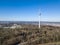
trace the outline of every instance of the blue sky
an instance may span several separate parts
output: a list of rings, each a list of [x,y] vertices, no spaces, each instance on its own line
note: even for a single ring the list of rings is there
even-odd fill
[[[60,23],[60,0],[0,0],[0,21],[38,21],[39,20],[38,15],[39,17],[39,13],[40,11],[42,15],[41,16],[41,21],[59,21]]]

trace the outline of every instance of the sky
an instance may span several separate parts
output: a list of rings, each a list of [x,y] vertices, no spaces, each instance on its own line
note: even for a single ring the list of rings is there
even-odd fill
[[[60,0],[0,0],[0,21],[38,21],[39,19],[39,15],[41,12],[41,16],[40,20],[43,21],[59,21],[60,23]]]

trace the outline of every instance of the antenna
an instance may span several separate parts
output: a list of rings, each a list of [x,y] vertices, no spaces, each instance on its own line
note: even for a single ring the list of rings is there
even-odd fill
[[[41,26],[41,11],[39,14],[39,30]]]

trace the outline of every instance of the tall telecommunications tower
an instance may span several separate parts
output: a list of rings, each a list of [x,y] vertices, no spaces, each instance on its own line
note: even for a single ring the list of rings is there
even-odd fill
[[[39,15],[39,30],[41,26],[41,12]]]

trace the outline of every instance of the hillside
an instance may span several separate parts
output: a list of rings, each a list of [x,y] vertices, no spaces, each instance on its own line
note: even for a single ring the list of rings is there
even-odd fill
[[[59,44],[60,40],[60,27],[53,26],[45,25],[41,25],[41,28],[39,30],[38,25],[34,25],[28,24],[30,25],[23,25],[23,28],[17,28],[13,29],[7,28],[0,28],[0,45],[39,45],[37,44],[42,45],[40,44],[45,45],[45,43],[49,45],[50,45],[50,43],[54,44],[51,42],[58,42]]]

